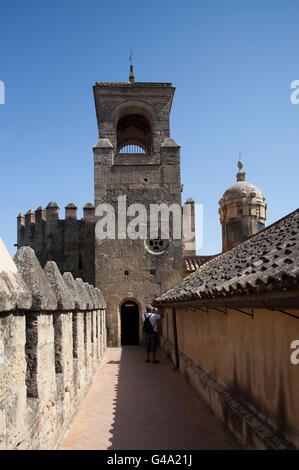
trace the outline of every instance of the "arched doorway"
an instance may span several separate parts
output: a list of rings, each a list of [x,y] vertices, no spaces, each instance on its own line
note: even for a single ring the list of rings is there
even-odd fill
[[[123,303],[121,307],[121,346],[128,345],[139,345],[139,308],[136,302],[129,300]]]

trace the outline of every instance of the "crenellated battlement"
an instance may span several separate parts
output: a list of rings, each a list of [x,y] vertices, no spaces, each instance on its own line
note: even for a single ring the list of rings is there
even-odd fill
[[[40,263],[43,267],[48,260],[55,260],[61,272],[69,271],[76,277],[82,277],[84,281],[94,283],[94,231],[95,213],[93,204],[87,203],[83,208],[83,218],[78,219],[78,207],[72,202],[65,206],[65,219],[60,219],[60,209],[58,205],[55,201],[50,201],[46,208],[42,205],[35,210],[29,209],[26,214],[20,213],[17,218],[18,248],[22,246],[29,246],[33,248]]]
[[[26,214],[20,213],[17,217],[19,224],[20,229],[22,226],[27,227],[32,224],[44,222],[52,223],[56,220],[65,221],[70,219],[77,220],[77,214],[78,208],[74,203],[70,203],[65,206],[65,219],[59,219],[59,215],[60,209],[56,202],[53,201],[48,204],[46,208],[42,205],[40,206],[34,211],[31,209],[26,212]],[[92,203],[87,203],[83,208],[83,219],[78,219],[81,221],[94,222],[94,207]]]
[[[20,248],[12,260],[0,237],[0,369],[1,373],[0,388],[1,405],[0,412],[0,449],[10,450],[15,449],[56,449],[62,440],[95,376],[102,361],[106,346],[106,303],[101,291],[79,278],[75,279],[70,272],[60,273],[55,261],[48,261],[42,270],[33,250],[28,246]]]

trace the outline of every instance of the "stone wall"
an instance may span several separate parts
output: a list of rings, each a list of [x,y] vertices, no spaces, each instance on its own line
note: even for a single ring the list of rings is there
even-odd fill
[[[94,208],[92,204],[88,203],[83,207],[83,219],[77,219],[77,208],[73,203],[69,203],[65,208],[65,219],[60,219],[59,214],[60,210],[56,202],[50,202],[45,209],[42,205],[35,211],[29,210],[25,215],[20,213],[18,217],[18,247],[25,246],[31,246],[34,250],[37,257],[43,268],[48,260],[55,261],[61,273],[67,272],[71,272],[74,278],[79,277],[85,281],[95,285],[94,262]]]
[[[100,290],[78,279],[74,279],[71,273],[61,275],[55,262],[49,261],[42,270],[32,248],[23,246],[19,249],[13,262],[0,238],[0,449],[54,449],[58,447],[73,419],[83,398],[88,390],[102,360],[106,345],[106,305]]]
[[[238,440],[243,448],[252,449],[276,449],[299,448],[299,382],[298,378],[299,366],[291,363],[290,358],[292,351],[290,347],[292,341],[299,339],[299,323],[297,319],[278,311],[263,309],[243,309],[244,312],[223,307],[198,309],[182,306],[175,309],[180,371],[218,417]],[[173,316],[173,309],[166,306],[163,310],[163,329],[161,341],[164,350],[176,363]],[[299,309],[291,311],[299,317]]]
[[[96,239],[95,248],[95,259],[96,285],[100,287],[107,301],[107,324],[109,335],[109,346],[119,346],[121,333],[120,316],[120,309],[123,302],[129,298],[137,302],[139,306],[140,322],[140,340],[142,337],[142,326],[141,315],[147,303],[151,303],[152,299],[160,295],[165,290],[174,285],[182,279],[182,239],[170,239],[165,251],[158,253],[153,253],[148,246],[148,240],[140,239],[131,239],[127,237],[123,239]],[[170,182],[165,182],[163,173],[166,168],[162,165],[158,167],[135,165],[104,166],[102,158],[103,147],[95,147],[95,181],[96,207],[103,202],[108,202],[115,210],[118,215],[118,196],[126,195],[126,209],[132,204],[138,203],[143,205],[147,211],[149,224],[150,205],[154,203],[160,204],[164,203],[169,207],[175,202],[180,208],[181,200],[181,189],[179,175],[180,147],[169,138],[170,143],[161,148],[161,160],[170,159],[166,174]],[[170,237],[172,237],[172,229],[170,225]]]

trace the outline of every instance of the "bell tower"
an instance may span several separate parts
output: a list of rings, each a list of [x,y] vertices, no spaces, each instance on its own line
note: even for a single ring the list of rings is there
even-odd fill
[[[112,346],[128,344],[128,323],[132,331],[133,315],[130,311],[130,305],[138,324],[133,327],[139,331],[138,343],[142,338],[142,321],[141,316],[146,304],[182,279],[182,239],[174,235],[175,221],[181,212],[180,147],[170,136],[170,114],[175,88],[169,83],[135,82],[133,67],[131,64],[129,82],[97,82],[93,88],[99,133],[99,139],[94,147],[94,180],[96,224],[95,251],[95,269],[96,285],[101,288],[107,303],[108,342]],[[115,239],[98,237],[97,232],[97,225],[101,220],[102,204],[107,204],[114,209],[115,216],[110,216],[110,221],[115,219]],[[169,238],[162,229],[160,213],[157,224],[157,233],[153,235],[149,230],[151,209],[159,211],[160,204],[169,209]],[[137,237],[136,230],[130,231],[130,221],[146,212],[147,220],[141,219],[138,229],[142,228]]]
[[[265,197],[261,192],[259,188],[245,180],[246,174],[243,169],[243,162],[239,160],[238,165],[239,170],[236,176],[237,182],[227,189],[219,202],[220,207],[219,211],[222,228],[222,251],[227,251],[250,237],[261,230],[265,228],[266,212],[267,206],[265,203]]]

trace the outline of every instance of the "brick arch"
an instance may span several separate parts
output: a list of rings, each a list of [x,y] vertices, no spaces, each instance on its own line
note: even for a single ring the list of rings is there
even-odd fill
[[[124,100],[115,107],[112,113],[112,117],[116,128],[118,120],[124,115],[125,115],[128,109],[133,109],[137,111],[142,114],[149,119],[154,128],[154,121],[159,121],[159,116],[155,108],[143,100]]]

